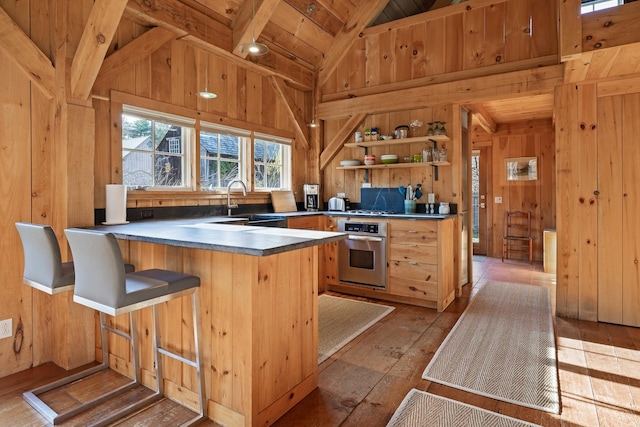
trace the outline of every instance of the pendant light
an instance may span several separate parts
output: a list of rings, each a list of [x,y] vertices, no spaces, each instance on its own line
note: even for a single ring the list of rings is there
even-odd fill
[[[204,90],[196,93],[198,97],[206,99],[213,99],[217,98],[217,94],[209,91],[208,88],[208,54],[206,54],[206,58],[205,79],[205,86]],[[205,20],[205,40],[208,44],[208,24]],[[206,20],[209,17],[205,17]]]
[[[256,56],[260,56],[268,53],[269,49],[266,45],[262,43],[256,42],[255,35],[255,0],[252,0],[252,42],[246,45],[247,50],[249,55]]]
[[[312,121],[306,125],[310,128],[316,128],[320,126],[320,124],[315,121],[315,107],[316,103],[315,96],[315,92],[314,90],[314,94],[313,99],[314,97],[312,108]]]

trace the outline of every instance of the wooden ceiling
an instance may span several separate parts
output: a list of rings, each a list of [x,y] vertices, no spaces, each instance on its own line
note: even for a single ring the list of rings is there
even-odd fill
[[[153,0],[129,0],[125,15],[139,23],[167,28],[177,33],[179,37],[212,51],[240,61],[254,67],[283,78],[290,85],[306,90],[313,90],[315,81],[323,81],[323,77],[332,72],[359,33],[367,27],[450,5],[452,0]],[[483,107],[498,122],[515,120],[524,117],[551,117],[553,102],[548,96],[534,102],[509,101],[489,103]],[[254,39],[268,46],[270,53],[261,57],[247,56],[246,45]],[[453,0],[456,4],[464,0]]]

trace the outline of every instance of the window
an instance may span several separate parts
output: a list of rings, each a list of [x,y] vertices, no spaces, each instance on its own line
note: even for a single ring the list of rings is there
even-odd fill
[[[123,106],[122,123],[122,162],[123,184],[129,186],[185,188],[190,187],[188,150],[190,138],[193,133],[194,120],[127,106]]]
[[[256,190],[275,190],[279,189],[290,188],[290,181],[291,177],[290,168],[290,148],[291,140],[256,133],[254,136],[254,185]]]
[[[584,14],[605,9],[615,7],[623,4],[625,0],[593,0],[591,1],[582,2],[581,9],[581,13]]]
[[[122,164],[123,184],[132,187],[143,187],[162,190],[196,190],[196,183],[192,181],[199,162],[199,190],[210,191],[226,190],[227,185],[234,179],[242,179],[247,187],[259,191],[291,188],[291,139],[266,134],[256,133],[252,139],[251,131],[203,121],[199,121],[199,134],[196,140],[196,120],[123,104],[122,123]]]
[[[225,188],[231,180],[239,178],[246,182],[244,152],[251,133],[243,130],[228,127],[224,127],[202,122],[200,136],[200,185],[203,190],[212,190]]]

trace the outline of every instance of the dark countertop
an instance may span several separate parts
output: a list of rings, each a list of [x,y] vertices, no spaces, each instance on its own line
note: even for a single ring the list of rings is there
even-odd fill
[[[235,253],[256,256],[266,256],[336,241],[346,238],[344,233],[281,228],[234,225],[228,222],[241,218],[217,217],[208,218],[163,220],[144,220],[121,225],[95,226],[94,229],[113,233],[118,239],[139,241],[184,247]]]

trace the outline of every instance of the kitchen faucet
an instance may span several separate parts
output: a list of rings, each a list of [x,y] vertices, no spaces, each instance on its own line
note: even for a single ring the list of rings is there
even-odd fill
[[[246,186],[242,180],[237,178],[230,181],[227,186],[227,200],[228,212],[228,216],[231,216],[231,210],[232,208],[236,208],[239,206],[236,204],[231,204],[230,194],[230,190],[231,186],[235,183],[240,183],[242,187],[243,195],[244,196],[246,196]]]

